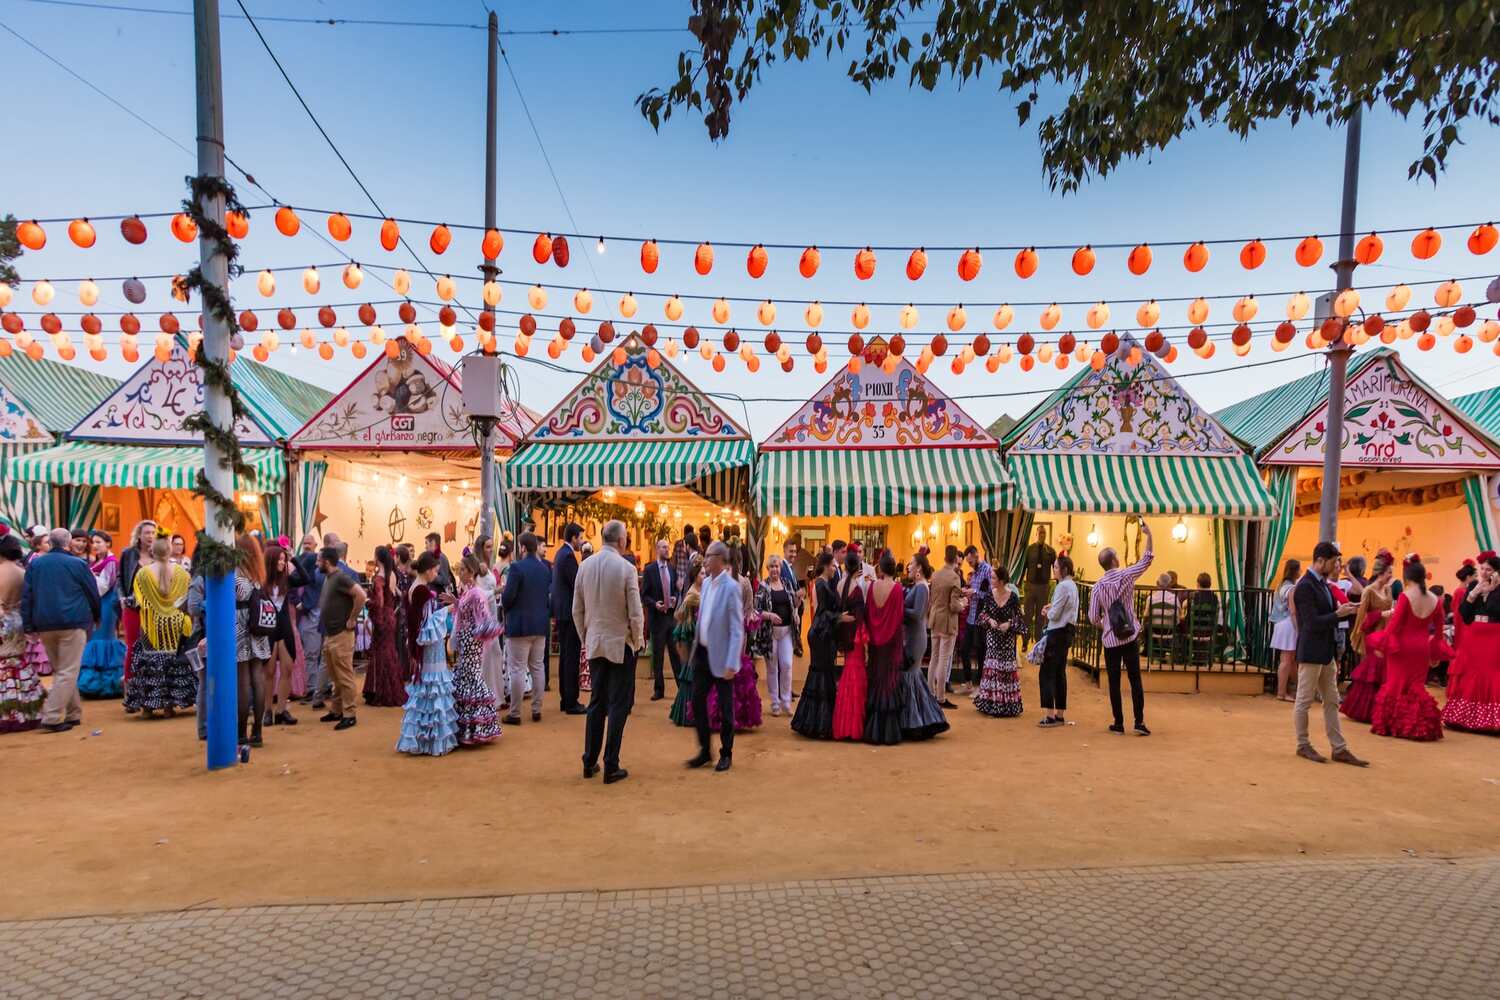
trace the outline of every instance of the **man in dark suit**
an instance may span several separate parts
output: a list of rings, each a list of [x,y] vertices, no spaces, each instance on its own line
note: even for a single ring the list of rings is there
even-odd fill
[[[1297,647],[1298,671],[1294,716],[1298,756],[1321,764],[1328,760],[1312,746],[1309,739],[1309,710],[1315,695],[1321,695],[1326,729],[1334,761],[1360,767],[1369,766],[1367,762],[1354,755],[1343,739],[1340,726],[1336,632],[1340,620],[1356,612],[1356,605],[1336,602],[1330,590],[1330,582],[1338,578],[1341,556],[1336,544],[1324,540],[1315,546],[1311,566],[1294,588],[1293,601],[1298,628]]]
[[[508,683],[511,708],[506,724],[518,726],[526,677],[530,675],[532,690],[532,722],[540,722],[545,685],[544,670],[544,653],[548,639],[549,623],[549,596],[552,573],[538,557],[538,539],[532,532],[523,532],[517,541],[521,557],[510,566],[500,604],[504,610]]]
[[[580,637],[573,618],[574,589],[579,566],[576,551],[583,532],[578,524],[570,522],[563,528],[563,543],[553,561],[553,576],[551,590],[552,614],[558,625],[560,651],[558,668],[560,707],[566,715],[583,715],[587,710],[579,703],[579,666],[581,651]]]
[[[656,542],[656,560],[644,568],[641,575],[642,604],[645,610],[647,631],[652,648],[653,701],[664,699],[663,652],[669,653],[674,680],[678,677],[681,665],[679,652],[671,639],[675,609],[680,599],[678,578],[670,559],[670,549],[667,541],[663,539]]]

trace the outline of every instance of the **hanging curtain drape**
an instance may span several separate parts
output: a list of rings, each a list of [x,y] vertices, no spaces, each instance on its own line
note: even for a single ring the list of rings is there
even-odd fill
[[[67,511],[67,527],[71,530],[91,530],[95,525],[101,510],[101,493],[102,487],[93,485],[75,486],[68,488]]]
[[[769,531],[770,518],[750,513],[746,519],[746,543],[751,563],[751,573],[758,578],[764,571],[765,545]]]
[[[1463,482],[1464,494],[1475,538],[1480,551],[1496,551],[1500,538],[1500,534],[1497,530],[1495,509],[1490,500],[1492,493],[1492,480],[1485,475],[1477,474],[1466,478]]]
[[[42,444],[0,444],[0,520],[12,526],[22,537],[33,526],[41,524],[50,528],[58,525],[56,490],[51,483],[19,480],[11,474],[11,461],[16,456],[48,447]]]
[[[1277,506],[1276,515],[1262,523],[1258,564],[1260,578],[1258,585],[1269,590],[1274,587],[1279,576],[1280,562],[1291,528],[1295,513],[1295,486],[1297,475],[1297,466],[1274,466],[1268,470],[1265,477],[1268,491]]]
[[[260,512],[263,541],[274,541],[281,533],[281,524],[282,497],[279,492],[269,492],[260,494]]]
[[[1019,580],[1023,568],[1025,549],[1031,534],[1035,517],[1033,512],[1021,510],[981,512],[978,517],[982,542],[990,560],[1006,567],[1010,573],[1012,580]],[[942,552],[934,553],[934,565],[941,565]]]
[[[1214,523],[1216,569],[1223,598],[1224,624],[1233,638],[1234,648],[1231,652],[1233,659],[1242,656],[1248,637],[1243,591],[1244,581],[1246,522],[1238,519],[1218,519]]]
[[[301,533],[305,534],[314,530],[314,524],[318,509],[318,503],[328,468],[327,462],[316,460],[300,459],[296,464],[296,476],[299,522],[298,526]]]

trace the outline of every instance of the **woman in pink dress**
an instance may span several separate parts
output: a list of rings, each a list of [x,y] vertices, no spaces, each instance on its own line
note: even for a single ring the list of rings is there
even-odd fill
[[[405,681],[405,662],[398,652],[397,616],[400,606],[395,560],[390,548],[382,545],[375,549],[376,572],[371,581],[370,613],[372,640],[362,691],[366,704],[382,707],[398,707],[406,704]]]
[[[1500,735],[1500,559],[1493,551],[1480,555],[1478,575],[1469,580],[1460,598],[1455,594],[1455,633],[1458,649],[1449,666],[1447,700],[1442,712],[1442,723],[1451,727],[1470,731]]]
[[[1403,591],[1396,603],[1386,630],[1368,636],[1367,646],[1385,654],[1386,666],[1385,679],[1376,696],[1371,727],[1374,734],[1423,741],[1442,739],[1442,727],[1439,711],[1433,696],[1425,689],[1429,668],[1443,647],[1441,602],[1426,587],[1427,570],[1420,560],[1413,558],[1406,566],[1403,576]]]
[[[1384,549],[1376,555],[1373,565],[1373,577],[1361,594],[1358,611],[1350,633],[1350,642],[1355,652],[1363,657],[1352,673],[1350,684],[1340,704],[1340,712],[1351,720],[1367,724],[1372,720],[1376,696],[1387,675],[1384,653],[1370,647],[1367,641],[1369,636],[1385,627],[1387,619],[1386,612],[1392,608],[1391,587],[1393,576],[1393,557]]]
[[[865,606],[866,597],[861,578],[862,563],[858,553],[851,552],[845,555],[844,577],[839,584],[840,615],[838,621],[837,644],[846,659],[839,680],[835,702],[833,739],[859,740],[863,738],[867,696],[866,651],[867,636]]]

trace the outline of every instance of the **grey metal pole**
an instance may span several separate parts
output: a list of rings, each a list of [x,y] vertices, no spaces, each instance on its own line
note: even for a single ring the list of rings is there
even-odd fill
[[[488,20],[488,55],[486,131],[485,225],[487,231],[496,226],[497,206],[497,125],[498,105],[497,96],[499,43],[497,14],[491,10]],[[477,534],[493,537],[492,520],[495,511],[496,489],[494,460],[495,436],[493,422],[486,422],[483,426],[484,432],[481,459],[481,483],[482,509],[479,517]],[[492,280],[499,271],[494,262],[482,258],[481,270],[486,280]],[[483,310],[493,318],[494,308],[485,303]]]
[[[1341,456],[1348,364],[1353,348],[1346,338],[1342,337],[1331,345],[1329,353],[1329,390],[1323,478],[1321,495],[1319,541],[1336,541],[1340,494]],[[1335,295],[1351,287],[1356,263],[1353,258],[1362,119],[1362,108],[1356,108],[1347,126],[1338,258],[1333,265],[1336,277]]]
[[[233,766],[238,756],[235,723],[237,692],[234,634],[233,576],[222,574],[205,580],[205,629],[208,640],[208,661],[203,683],[209,684],[208,711],[207,766],[211,769]],[[198,175],[223,178],[224,170],[222,81],[218,0],[194,0]],[[205,309],[203,315],[203,337],[200,348],[208,359],[222,363],[228,362],[229,334],[226,322]],[[200,267],[204,280],[228,291],[228,262],[206,232],[200,239]],[[223,463],[225,456],[210,440],[205,440],[204,467],[207,480],[222,496],[235,496],[234,474]],[[217,428],[231,429],[231,409],[226,393],[210,384],[206,388],[204,404],[206,414]],[[232,545],[235,541],[232,527],[220,523],[218,504],[208,503],[205,512],[205,532],[214,541]],[[223,196],[205,196],[199,207],[204,216],[223,225],[225,208]]]

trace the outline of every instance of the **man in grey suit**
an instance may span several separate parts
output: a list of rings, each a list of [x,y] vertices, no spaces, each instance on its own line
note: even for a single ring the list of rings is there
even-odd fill
[[[627,539],[624,523],[612,519],[602,530],[603,547],[579,566],[571,599],[571,616],[578,629],[584,655],[588,657],[593,691],[586,711],[583,778],[591,778],[597,771],[602,746],[605,785],[625,779],[629,774],[619,763],[624,726],[633,706],[636,654],[643,645],[644,623],[636,568],[620,553]]]
[[[716,692],[721,716],[720,730],[721,750],[716,772],[728,771],[732,765],[734,737],[734,703],[732,681],[739,669],[744,641],[744,612],[739,582],[727,571],[728,547],[718,540],[708,546],[705,563],[706,575],[701,586],[699,615],[692,656],[692,701],[700,752],[685,764],[690,768],[700,768],[711,761],[708,698],[710,684]]]

